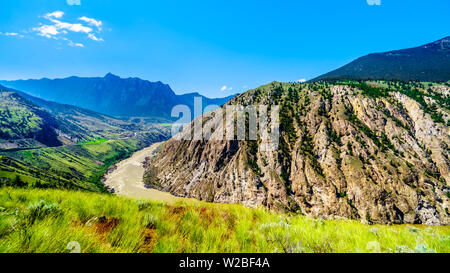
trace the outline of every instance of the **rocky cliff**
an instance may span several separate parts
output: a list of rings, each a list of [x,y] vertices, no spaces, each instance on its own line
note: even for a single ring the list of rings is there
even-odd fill
[[[301,84],[275,82],[247,92],[236,97],[226,104],[252,105],[257,104],[280,105],[280,147],[274,151],[263,151],[260,141],[230,141],[181,140],[171,139],[166,143],[161,152],[147,168],[144,179],[147,185],[182,196],[191,197],[212,202],[241,203],[247,206],[264,206],[276,210],[285,210],[323,218],[355,218],[367,223],[421,223],[430,225],[449,224],[450,178],[449,143],[450,139],[449,118],[450,114],[449,85],[427,84],[419,83],[343,81],[334,84],[323,82]]]

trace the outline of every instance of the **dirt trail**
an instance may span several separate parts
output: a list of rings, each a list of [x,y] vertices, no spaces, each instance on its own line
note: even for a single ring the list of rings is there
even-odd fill
[[[153,156],[156,149],[162,143],[155,143],[149,147],[134,153],[131,157],[116,164],[116,168],[105,176],[104,184],[110,188],[114,189],[115,194],[129,197],[150,199],[172,203],[182,198],[176,197],[168,193],[144,187],[143,180],[144,169],[143,164],[146,158],[146,157]]]

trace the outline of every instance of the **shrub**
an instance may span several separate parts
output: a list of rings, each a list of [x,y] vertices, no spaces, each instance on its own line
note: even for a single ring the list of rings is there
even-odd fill
[[[143,217],[143,223],[146,228],[155,228],[157,227],[157,223],[158,219],[155,215],[149,213],[145,213]]]
[[[58,204],[52,203],[47,202],[43,200],[42,200],[30,205],[26,208],[25,212],[23,215],[25,219],[29,224],[33,224],[36,220],[41,220],[47,217],[55,217],[55,218],[61,215],[62,214],[62,210]]]
[[[139,211],[141,211],[149,208],[153,205],[150,202],[146,201],[138,200],[137,203]]]

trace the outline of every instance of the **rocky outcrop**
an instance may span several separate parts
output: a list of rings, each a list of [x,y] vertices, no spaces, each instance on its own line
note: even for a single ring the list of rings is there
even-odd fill
[[[424,85],[377,82],[375,87],[363,83],[339,84],[319,83],[293,84],[275,82],[235,97],[229,104],[251,105],[256,104],[280,105],[280,144],[278,150],[270,151],[262,149],[261,141],[214,140],[169,140],[160,153],[147,168],[144,179],[147,185],[181,196],[191,197],[212,202],[239,203],[248,206],[264,206],[276,210],[287,210],[323,218],[356,218],[368,223],[421,223],[431,225],[449,225],[449,129],[447,116],[435,116],[439,111],[448,113],[448,86],[439,86],[442,92],[438,93]],[[424,104],[427,97],[435,99],[433,105]],[[384,89],[387,84],[390,89]]]

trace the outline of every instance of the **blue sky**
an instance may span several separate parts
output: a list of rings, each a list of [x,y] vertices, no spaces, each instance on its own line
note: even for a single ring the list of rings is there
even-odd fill
[[[240,92],[273,81],[296,81],[302,79],[309,79],[336,68],[358,57],[369,53],[418,46],[450,35],[450,22],[447,17],[450,10],[450,0],[425,1],[421,0],[381,0],[379,5],[369,5],[367,0],[298,0],[290,1],[260,0],[148,1],[126,0],[0,0],[0,79],[39,78],[43,77],[56,78],[71,76],[104,76],[108,71],[125,78],[131,76],[170,84],[176,93],[197,92],[212,97],[220,97]]]

